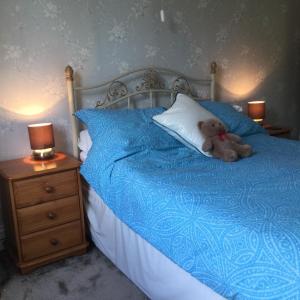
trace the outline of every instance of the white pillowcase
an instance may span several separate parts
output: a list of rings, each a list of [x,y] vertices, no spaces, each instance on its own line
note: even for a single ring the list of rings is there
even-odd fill
[[[207,110],[200,105],[195,101],[186,95],[182,94],[178,94],[175,102],[169,109],[162,113],[153,117],[154,122],[163,129],[167,131],[171,135],[184,144],[194,150],[199,151],[207,156],[211,157],[211,154],[202,150],[202,146],[204,142],[205,138],[200,131],[197,125],[199,121],[205,121],[211,118],[215,118],[221,122],[217,117]]]
[[[92,141],[87,129],[83,130],[80,133],[78,141],[78,145],[79,149],[83,152],[88,153],[90,149],[92,146]]]

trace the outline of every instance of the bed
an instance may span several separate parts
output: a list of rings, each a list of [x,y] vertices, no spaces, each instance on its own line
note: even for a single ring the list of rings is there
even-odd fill
[[[299,142],[270,137],[258,130],[242,138],[254,147],[255,153],[252,157],[229,165],[197,153],[176,140],[150,121],[162,109],[154,107],[149,109],[131,110],[105,113],[101,110],[84,110],[76,116],[88,123],[89,132],[81,133],[79,144],[81,150],[80,157],[84,162],[80,171],[88,184],[85,189],[87,214],[92,239],[97,247],[107,256],[138,286],[152,299],[296,299],[300,297],[300,234],[299,209],[300,181]],[[74,87],[71,67],[66,67],[66,73],[70,110],[73,114],[77,110],[75,93],[109,86],[106,98],[98,103],[99,108],[108,108],[125,101],[130,108],[134,97],[143,95],[153,107],[154,93],[170,93],[170,105],[178,92],[199,98],[189,81],[207,85],[210,92],[209,99],[214,100],[216,64],[212,64],[210,80],[188,80],[186,76],[164,69],[141,69],[132,73],[143,72],[142,82],[131,92],[123,80],[129,73],[92,88]],[[159,70],[177,76],[171,81],[171,88],[165,88],[160,79]],[[78,126],[75,117],[72,122],[74,156],[79,155],[77,146]],[[224,116],[229,123],[237,116],[232,113]],[[109,115],[115,123],[104,121],[99,125],[98,117],[103,121]],[[121,132],[125,138],[121,143],[116,133]],[[214,101],[207,101],[208,108]],[[240,122],[240,127],[248,122]]]

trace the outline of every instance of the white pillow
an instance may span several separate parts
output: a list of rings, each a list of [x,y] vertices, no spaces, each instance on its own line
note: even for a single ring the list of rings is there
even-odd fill
[[[78,146],[80,150],[87,153],[90,149],[92,145],[92,141],[87,129],[83,130],[80,133],[78,141]]]
[[[175,102],[169,109],[162,113],[153,117],[154,122],[171,135],[184,144],[194,150],[199,151],[207,156],[211,156],[210,152],[205,152],[202,150],[202,146],[205,140],[197,125],[199,121],[204,121],[211,118],[214,118],[220,121],[217,117],[207,110],[201,106],[195,101],[186,95],[182,94],[178,94]]]

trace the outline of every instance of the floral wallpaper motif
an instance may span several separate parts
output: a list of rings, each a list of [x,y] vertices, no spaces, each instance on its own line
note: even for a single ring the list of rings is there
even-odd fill
[[[69,118],[67,109],[63,70],[66,64],[70,64],[79,73],[82,83],[94,83],[139,66],[151,64],[173,68],[193,76],[202,77],[207,74],[209,63],[215,59],[220,67],[219,78],[219,97],[233,101],[241,101],[263,97],[267,100],[268,116],[271,122],[298,128],[299,103],[294,92],[299,81],[300,57],[299,59],[300,37],[299,28],[296,23],[297,0],[260,1],[240,0],[197,0],[184,2],[179,0],[130,0],[124,1],[110,0],[3,0],[0,3],[0,66],[1,74],[0,89],[0,131],[1,137],[0,160],[22,156],[30,152],[26,129],[28,123],[50,120],[54,123],[57,148],[61,150],[70,151]],[[158,16],[162,4],[165,10],[166,22],[162,24]]]
[[[30,152],[26,129],[27,124],[40,121],[52,121],[55,127],[56,145],[59,150],[70,151],[71,146],[63,70],[68,63],[78,72],[82,83],[95,83],[142,65],[157,65],[173,68],[193,76],[202,77],[207,75],[210,61],[216,60],[219,66],[219,98],[231,101],[243,101],[263,97],[267,100],[268,116],[270,122],[296,128],[294,134],[299,136],[299,102],[297,98],[296,88],[299,83],[300,55],[300,31],[296,13],[300,7],[297,0],[260,1],[240,0],[192,0],[188,1],[172,0],[129,0],[125,1],[111,0],[1,0],[0,5],[0,66],[1,74],[0,89],[0,160],[22,156]],[[166,22],[162,24],[158,16],[162,5],[165,10]]]

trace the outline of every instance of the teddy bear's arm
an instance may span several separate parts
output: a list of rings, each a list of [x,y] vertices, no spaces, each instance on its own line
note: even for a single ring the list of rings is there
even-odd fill
[[[231,133],[227,133],[227,136],[233,141],[239,143],[242,141],[241,137],[237,135]]]
[[[206,139],[203,144],[202,146],[202,150],[206,152],[210,151],[211,149],[212,151],[213,145],[212,140],[210,139]]]

